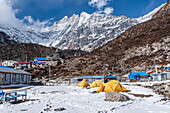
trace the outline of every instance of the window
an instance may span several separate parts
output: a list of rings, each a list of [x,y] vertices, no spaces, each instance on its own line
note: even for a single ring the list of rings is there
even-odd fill
[[[20,83],[20,74],[17,74],[17,83]]]
[[[21,74],[21,79],[22,83],[24,80],[24,76],[25,75]]]
[[[30,81],[30,75],[28,75],[28,81]]]
[[[15,82],[16,80],[16,74],[12,74],[12,81]]]
[[[5,82],[6,80],[6,74],[4,73],[2,73],[2,79],[1,77],[2,82]]]

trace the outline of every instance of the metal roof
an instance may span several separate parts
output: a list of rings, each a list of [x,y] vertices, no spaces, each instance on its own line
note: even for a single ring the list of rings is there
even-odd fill
[[[83,79],[90,78],[104,78],[104,75],[98,75],[94,76],[83,76]]]
[[[46,63],[40,62],[35,62],[32,64],[44,64]]]
[[[131,76],[141,76],[141,75],[145,76],[149,76],[149,74],[145,72],[132,72],[128,75]]]
[[[4,68],[13,69],[13,68],[1,65],[0,64],[0,68]]]
[[[32,62],[20,62],[20,64],[30,64]]]
[[[106,78],[117,78],[117,76],[106,76]]]
[[[31,73],[21,70],[17,70],[12,68],[6,68],[0,67],[0,72],[3,73],[1,72],[5,73],[9,73],[22,74],[27,74],[31,75]]]

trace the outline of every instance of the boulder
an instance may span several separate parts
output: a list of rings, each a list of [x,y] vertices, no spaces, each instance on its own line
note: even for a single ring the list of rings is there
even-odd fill
[[[127,96],[120,93],[112,92],[108,92],[110,93],[106,93],[105,96],[105,101],[118,102],[127,101],[131,99]]]
[[[170,87],[170,82],[169,82],[167,83],[165,84]]]
[[[58,108],[54,109],[54,111],[62,111],[67,109],[64,108]]]

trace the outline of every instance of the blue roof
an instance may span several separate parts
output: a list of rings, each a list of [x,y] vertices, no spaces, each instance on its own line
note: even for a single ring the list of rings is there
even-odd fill
[[[137,80],[140,79],[141,76],[144,76],[149,77],[150,75],[148,73],[144,72],[131,72],[129,75],[129,79],[133,79]]]
[[[45,57],[43,58],[37,58],[37,60],[46,60],[48,58]]]
[[[83,76],[83,79],[90,78],[104,78],[104,75],[98,75],[94,76]]]
[[[167,67],[167,69],[170,69],[170,67]]]
[[[35,62],[32,64],[45,64],[42,62]]]
[[[0,68],[3,68],[14,69],[14,68],[9,67],[1,65],[0,64]]]
[[[31,60],[30,60],[29,62],[35,62]]]
[[[106,78],[117,78],[117,76],[106,76]]]
[[[149,74],[145,72],[132,72],[128,75],[132,75],[139,76],[137,75],[142,76],[149,76]]]
[[[31,75],[31,73],[26,72],[26,71],[14,69],[15,68],[8,68],[0,67],[0,72],[3,73],[9,73],[22,74],[27,74]]]

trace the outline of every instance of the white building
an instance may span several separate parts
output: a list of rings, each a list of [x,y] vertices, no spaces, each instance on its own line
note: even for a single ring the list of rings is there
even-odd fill
[[[14,66],[19,64],[18,63],[17,61],[7,60],[5,61],[3,61],[2,64],[3,66],[16,67]]]

